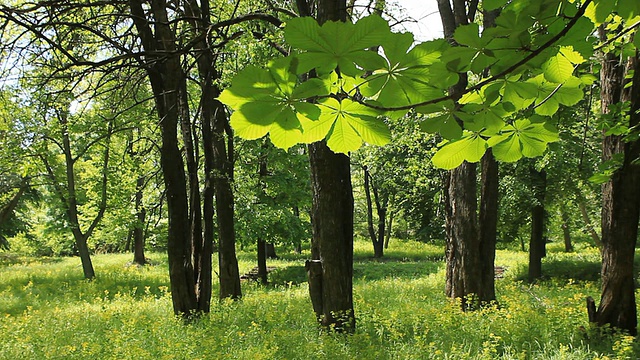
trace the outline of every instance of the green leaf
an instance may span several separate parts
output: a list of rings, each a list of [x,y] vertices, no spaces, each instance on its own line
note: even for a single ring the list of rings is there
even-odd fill
[[[584,63],[586,61],[582,55],[578,52],[573,49],[573,46],[563,46],[561,47],[560,48],[560,54],[561,54],[568,60],[573,64],[575,65]]]
[[[502,134],[491,137],[488,141],[489,146],[493,147],[493,153],[497,160],[507,162],[513,162],[518,160],[523,156],[532,158],[542,155],[546,149],[547,143],[559,140],[558,132],[551,125],[543,123],[533,123],[528,119],[521,120],[516,120],[513,125],[508,125],[503,129]]]
[[[328,147],[335,152],[344,153],[357,150],[361,145],[363,140],[369,143],[377,145],[383,145],[389,142],[390,134],[388,127],[381,120],[377,119],[378,112],[370,108],[356,102],[346,99],[339,101],[333,98],[328,98],[322,100],[319,104],[322,111],[318,121],[303,121],[303,127],[304,131],[303,138],[306,142],[311,138],[318,140],[321,134],[326,136]],[[322,134],[325,129],[329,129],[327,133]],[[306,135],[307,131],[312,134]]]
[[[231,114],[230,120],[230,124],[234,130],[235,135],[248,140],[252,140],[260,138],[264,136],[268,133],[272,123],[272,117],[264,117],[265,121],[261,123],[252,122],[248,120],[242,112],[237,111]]]
[[[313,128],[312,134],[308,136],[303,136],[303,121],[307,125],[320,117],[321,109],[316,105],[308,103],[306,99],[329,93],[327,83],[319,79],[311,79],[299,85],[297,83],[298,79],[292,68],[295,62],[293,57],[287,57],[270,62],[265,69],[250,66],[235,76],[230,87],[221,93],[218,100],[231,107],[234,111],[230,120],[231,125],[238,136],[249,140],[256,139],[270,133],[272,142],[275,146],[287,149],[296,143],[305,141],[307,137],[318,136],[316,126],[305,126]],[[324,137],[330,128],[329,124],[320,138]]]
[[[271,127],[269,132],[270,136],[270,139],[274,146],[287,150],[292,146],[302,141],[302,132],[300,128],[300,123],[294,112],[287,108],[286,110],[282,112],[275,123]]]
[[[460,165],[463,161],[474,162],[478,162],[482,157],[486,151],[487,145],[486,141],[481,137],[474,133],[469,133],[468,135],[456,141],[448,143],[437,151],[432,160],[432,162],[436,167],[448,170],[455,168]]]
[[[441,103],[418,107],[416,110],[421,113],[435,113],[434,116],[427,118],[420,123],[420,127],[424,131],[432,133],[440,133],[445,139],[456,139],[462,137],[462,129],[458,123],[456,117],[460,115],[466,115],[465,113],[456,111],[456,106],[453,101],[449,100]]]
[[[454,39],[458,44],[465,45],[472,48],[479,49],[483,47],[484,45],[480,38],[479,33],[479,25],[476,23],[471,23],[471,24],[460,26],[455,30],[454,35]]]
[[[562,54],[560,53],[555,56],[550,58],[543,64],[542,68],[545,77],[548,81],[558,83],[562,83],[567,80],[572,76],[574,68],[570,60]]]
[[[284,31],[285,39],[289,44],[302,50],[307,51],[297,55],[299,62],[297,69],[298,75],[315,68],[320,74],[329,72],[339,66],[341,72],[350,76],[357,76],[362,72],[353,65],[357,63],[362,66],[376,66],[382,63],[375,52],[365,50],[379,45],[391,34],[388,23],[378,16],[372,15],[361,19],[356,23],[327,21],[320,27],[315,19],[309,17],[297,18],[288,21]]]
[[[536,84],[528,82],[520,81],[516,78],[511,77],[504,80],[501,92],[503,96],[503,100],[509,102],[515,106],[515,110],[521,110],[526,108],[535,101],[538,96],[538,87]]]
[[[383,49],[388,58],[386,68],[378,70],[368,77],[365,84],[360,89],[363,95],[372,99],[387,107],[395,107],[415,104],[444,95],[443,89],[433,86],[430,82],[431,73],[429,66],[437,62],[443,47],[447,46],[445,42],[441,41],[428,42],[419,44],[406,53],[411,44],[407,41],[412,38],[402,34],[396,34],[383,44]]]
[[[494,157],[499,161],[506,162],[514,162],[522,158],[522,152],[520,147],[520,143],[518,137],[515,133],[508,136],[504,137],[504,139],[495,145],[492,146],[493,152]]]

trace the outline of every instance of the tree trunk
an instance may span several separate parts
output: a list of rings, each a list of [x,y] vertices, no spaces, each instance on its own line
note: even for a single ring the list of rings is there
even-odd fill
[[[239,272],[235,246],[234,209],[234,197],[231,185],[233,178],[233,162],[231,157],[234,149],[230,145],[227,152],[227,143],[225,139],[225,129],[228,125],[228,118],[223,105],[215,99],[218,106],[215,116],[213,141],[214,149],[214,163],[216,207],[219,237],[219,246],[218,255],[219,263],[220,299],[228,298],[237,299],[242,297]]]
[[[482,159],[481,188],[481,198],[479,216],[479,231],[481,263],[481,269],[482,285],[478,294],[479,302],[484,303],[496,300],[495,287],[495,257],[497,233],[498,211],[498,194],[499,188],[498,165],[492,154],[492,150],[488,149]]]
[[[23,177],[21,180],[19,187],[18,185],[18,190],[11,198],[0,210],[0,225],[1,225],[10,218],[13,212],[19,203],[20,199],[29,186],[27,178]]]
[[[635,249],[638,233],[638,222],[640,214],[640,172],[639,165],[633,163],[640,155],[640,140],[625,141],[622,136],[608,135],[603,138],[603,160],[609,160],[619,153],[624,156],[621,166],[613,174],[610,179],[602,188],[602,292],[600,304],[597,310],[595,322],[600,326],[605,325],[628,331],[632,335],[637,335],[637,314],[635,298],[635,287],[633,266]],[[640,59],[637,50],[635,56],[630,59],[625,72],[625,64],[620,61],[620,56],[609,52],[602,57],[601,80],[601,108],[604,115],[611,112],[610,106],[626,100],[630,101],[629,128],[637,126],[640,122]],[[624,90],[625,75],[634,70],[631,89]],[[607,40],[604,25],[601,29],[601,40]],[[625,114],[613,114],[615,118]]]
[[[258,236],[257,243],[257,260],[258,276],[260,279],[262,284],[266,285],[268,282],[268,278],[266,261],[267,257],[267,244],[262,236]],[[264,201],[266,196],[265,191],[266,185],[264,181],[268,174],[267,161],[267,155],[268,143],[266,139],[262,142],[261,151],[259,158],[259,169],[258,173],[259,181],[259,195],[260,193],[259,201]]]
[[[396,211],[393,207],[393,202],[395,197],[396,196],[392,195],[389,204],[389,213],[388,222],[386,228],[384,244],[384,249],[388,249],[391,236],[392,229],[394,217]]]
[[[321,267],[320,278],[322,293],[321,304],[314,304],[314,308],[322,309],[319,315],[319,321],[323,326],[342,332],[352,332],[355,328],[355,323],[352,296],[353,256],[353,199],[350,175],[350,161],[347,155],[333,153],[323,141],[309,145],[311,178],[313,198],[312,211],[313,230],[312,249],[312,259],[318,261]]]
[[[178,97],[186,92],[186,77],[181,66],[180,56],[176,49],[176,38],[167,14],[167,4],[162,2],[152,2],[148,10],[141,0],[128,0],[133,21],[146,54],[144,59],[158,114],[162,141],[160,152],[166,192],[168,215],[168,232],[167,247],[171,290],[174,313],[186,318],[199,308],[195,291],[196,284],[191,254],[191,227],[189,221],[189,210],[183,158],[179,148],[177,129],[181,116],[189,112],[181,111],[178,106],[185,105]],[[150,15],[154,21],[149,20]]]
[[[367,206],[367,218],[368,230],[374,251],[374,257],[379,258],[383,257],[386,214],[386,207],[381,205],[379,200],[377,191],[375,185],[371,184],[372,177],[367,166],[363,166],[364,174],[364,184]],[[371,193],[371,187],[374,187],[374,193],[376,208],[378,216],[378,226],[377,233],[374,227],[373,216],[373,207]]]
[[[476,165],[465,162],[457,168],[450,171],[446,180],[445,208],[446,218],[446,259],[447,259],[445,292],[449,297],[461,299],[461,305],[463,310],[477,309],[483,302],[495,299],[495,292],[492,279],[488,284],[483,284],[483,280],[494,275],[493,260],[494,256],[488,255],[494,247],[495,240],[489,240],[484,244],[480,236],[488,238],[492,235],[491,225],[481,231],[478,222],[476,185]],[[456,47],[457,43],[452,39],[456,29],[474,20],[477,7],[477,3],[472,3],[468,8],[466,0],[438,0],[438,7],[443,26],[444,37]],[[449,94],[456,100],[469,84],[465,73],[460,73],[458,83],[449,89]],[[492,199],[486,198],[484,204],[483,214],[489,221],[492,217]],[[492,194],[493,184],[487,182],[486,195]],[[491,171],[487,171],[487,181],[493,181]],[[490,256],[486,260],[483,256]]]
[[[563,236],[565,248],[565,252],[572,252],[573,248],[569,224],[570,220],[569,214],[564,210],[566,209],[562,209],[562,215],[561,213],[562,221],[562,225],[561,225],[563,232]]]
[[[266,257],[269,259],[277,259],[280,257],[278,257],[275,249],[275,245],[272,243],[266,243],[265,245],[265,249]]]
[[[531,283],[542,276],[542,259],[545,255],[545,247],[546,247],[544,235],[545,231],[545,210],[544,203],[546,188],[546,172],[543,170],[539,171],[532,167],[530,169],[535,204],[532,209],[531,216],[531,235],[529,249],[529,262],[528,279]]]
[[[310,170],[313,201],[311,215],[313,230],[311,249],[312,260],[307,262],[307,270],[309,278],[309,287],[312,303],[320,324],[326,328],[341,332],[353,332],[355,328],[352,293],[353,261],[353,198],[350,171],[350,161],[348,156],[334,153],[328,148],[324,140],[309,145]],[[346,0],[320,0],[317,4],[317,21],[322,24],[327,21],[347,21]],[[308,0],[297,0],[296,3],[301,16],[312,16]]]
[[[144,226],[146,218],[146,210],[143,204],[143,190],[145,183],[145,176],[140,176],[137,180],[135,199],[136,219],[136,223],[133,230],[134,254],[134,263],[141,265],[145,265],[146,261],[144,251]]]
[[[446,255],[447,262],[446,269],[446,295],[452,298],[460,298],[463,310],[474,309],[480,306],[478,296],[481,292],[483,277],[481,273],[481,243],[478,236],[476,188],[476,164],[465,162],[457,168],[450,171],[447,190],[448,203],[447,208],[447,225],[446,230],[447,234]]]

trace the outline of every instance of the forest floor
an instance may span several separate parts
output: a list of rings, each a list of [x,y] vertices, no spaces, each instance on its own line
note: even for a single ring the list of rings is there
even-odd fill
[[[535,284],[525,283],[528,253],[512,250],[498,250],[496,265],[505,270],[496,282],[497,304],[479,311],[462,313],[457,304],[444,296],[443,245],[393,240],[383,259],[373,259],[371,245],[360,239],[355,245],[354,294],[357,328],[354,335],[323,334],[317,327],[308,297],[303,263],[310,253],[295,254],[278,248],[279,259],[268,261],[270,285],[262,286],[254,281],[243,281],[243,300],[214,304],[209,315],[187,326],[173,316],[169,289],[166,254],[149,253],[153,266],[129,266],[132,254],[103,254],[93,256],[97,277],[94,281],[83,280],[79,258],[30,258],[0,252],[0,359],[359,359],[640,359],[640,345],[633,337],[622,335],[602,335],[589,328],[585,306],[587,295],[599,299],[599,250],[578,244],[574,253],[564,253],[558,244],[549,244],[548,256],[543,261],[544,279]],[[242,274],[255,267],[255,254],[242,251],[238,255]]]

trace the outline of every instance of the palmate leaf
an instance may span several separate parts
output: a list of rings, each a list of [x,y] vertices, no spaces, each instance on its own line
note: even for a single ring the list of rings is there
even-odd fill
[[[437,62],[444,48],[448,46],[444,40],[440,40],[422,43],[408,50],[413,42],[413,35],[406,33],[401,34],[392,34],[382,45],[387,60],[383,68],[375,71],[368,77],[366,82],[360,89],[364,96],[374,99],[383,106],[394,107],[416,104],[431,99],[443,96],[444,92],[442,89],[447,87],[434,86],[433,82],[438,82],[439,86],[444,78],[448,83],[456,83],[457,77],[450,76],[445,70],[444,74],[431,72],[429,67]]]
[[[363,141],[375,145],[383,145],[389,142],[390,138],[390,132],[387,126],[382,120],[377,118],[378,112],[359,103],[346,99],[339,101],[333,98],[322,99],[319,104],[322,111],[318,121],[313,121],[307,122],[303,125],[304,133],[311,132],[315,133],[315,141],[319,140],[319,136],[323,130],[328,128],[328,135],[326,132],[327,145],[333,151],[339,153],[346,153],[357,150],[361,146]],[[309,129],[305,126],[313,126]]]
[[[542,68],[545,77],[549,82],[562,83],[569,79],[572,75],[574,70],[574,65],[584,62],[584,58],[579,54],[571,49],[563,48],[557,55],[550,58],[543,64]]]
[[[580,79],[572,76],[562,84],[548,83],[542,74],[530,80],[532,82],[538,84],[539,90],[538,98],[535,102],[535,110],[536,114],[544,116],[550,116],[554,114],[558,111],[560,105],[573,106],[583,99],[584,95],[582,88],[584,82]]]
[[[319,117],[321,111],[317,106],[307,102],[307,98],[327,94],[328,90],[323,81],[319,79],[311,79],[302,84],[298,85],[298,78],[291,68],[294,63],[292,56],[270,62],[265,69],[253,66],[249,66],[235,76],[230,87],[222,92],[218,98],[223,103],[231,107],[234,111],[229,120],[237,136],[250,140],[259,138],[271,132],[271,139],[274,145],[285,149],[303,140],[301,122],[310,121]]]
[[[487,147],[487,142],[480,136],[476,133],[470,132],[466,132],[465,136],[455,141],[448,143],[438,150],[432,159],[432,162],[436,167],[448,170],[458,167],[463,161],[474,162],[478,162],[482,157],[486,151]]]
[[[375,52],[366,49],[380,45],[391,33],[388,23],[378,16],[372,15],[361,19],[354,24],[346,22],[327,22],[320,26],[315,19],[309,17],[295,18],[288,21],[283,33],[288,44],[304,51],[297,55],[299,61],[296,72],[302,74],[314,69],[320,74],[328,73],[338,67],[342,73],[352,76],[359,75],[362,71],[356,68],[355,63],[365,68],[374,67],[370,70],[378,68],[384,64],[384,60]]]
[[[487,142],[489,146],[493,148],[493,154],[497,160],[507,162],[513,162],[518,160],[524,156],[530,158],[540,156],[545,152],[548,143],[557,141],[559,138],[557,131],[551,125],[544,123],[533,123],[528,119],[516,120],[512,125],[508,125],[502,130],[501,134],[490,137]]]
[[[434,114],[420,123],[420,127],[424,131],[432,133],[438,133],[446,139],[456,139],[462,137],[462,129],[458,123],[457,118],[460,117],[464,117],[468,114],[456,110],[456,106],[453,101],[449,100],[436,104],[418,107],[416,111],[427,114]]]

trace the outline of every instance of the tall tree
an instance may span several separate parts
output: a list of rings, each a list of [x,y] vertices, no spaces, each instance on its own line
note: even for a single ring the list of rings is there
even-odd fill
[[[355,327],[352,294],[353,258],[353,199],[349,157],[345,154],[334,153],[323,140],[309,145],[311,180],[313,199],[311,216],[313,227],[311,250],[312,259],[307,265],[313,307],[321,324],[327,327],[331,326],[340,331],[354,331]],[[347,13],[346,0],[322,0],[317,3],[317,21],[321,24],[327,21],[347,21]],[[299,13],[305,16],[311,15],[311,3],[303,0],[297,1]],[[317,291],[320,296],[313,296]]]
[[[480,217],[478,219],[477,199],[476,164],[467,162],[450,171],[446,183],[446,217],[446,254],[447,264],[446,293],[449,297],[461,299],[463,309],[476,308],[478,304],[495,300],[494,277],[494,266],[497,220],[497,188],[498,184],[497,165],[491,151],[487,151],[482,160],[482,179]],[[474,21],[478,3],[471,3],[469,7],[465,0],[438,0],[438,6],[446,39],[454,45],[458,45],[454,39],[455,30]],[[459,73],[459,82],[449,89],[449,96],[457,101],[469,84],[466,73]],[[496,12],[486,12],[485,17],[485,27],[493,26],[495,22]],[[462,119],[456,119],[462,126]],[[456,107],[461,107],[457,102]]]
[[[640,142],[637,135],[637,127],[640,122],[640,54],[637,48],[628,58],[623,51],[606,51],[602,56],[600,73],[601,91],[601,110],[605,118],[609,120],[603,141],[603,160],[615,163],[615,168],[609,180],[602,187],[602,293],[600,303],[596,312],[589,317],[599,325],[607,325],[628,331],[632,335],[637,335],[637,316],[633,265],[640,212],[640,165],[636,162],[640,156]],[[606,43],[610,41],[609,29],[617,28],[610,23],[606,23],[599,26],[600,40]],[[621,126],[633,135],[628,138],[614,130]],[[640,44],[637,32],[635,45]],[[620,15],[626,18],[625,13],[618,9]],[[618,29],[622,29],[622,23],[618,23]],[[606,20],[615,22],[615,17]]]

